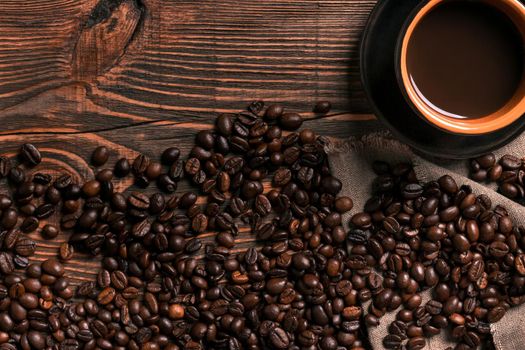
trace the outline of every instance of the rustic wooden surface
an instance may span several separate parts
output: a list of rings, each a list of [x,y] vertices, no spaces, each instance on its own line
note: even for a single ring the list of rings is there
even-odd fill
[[[111,163],[121,156],[133,157],[138,151],[156,157],[165,147],[177,145],[187,152],[197,130],[211,127],[212,117],[218,112],[237,111],[255,99],[281,102],[294,111],[309,111],[316,100],[330,100],[334,107],[329,115],[319,118],[308,112],[306,125],[325,135],[348,137],[356,124],[373,130],[379,126],[371,115],[359,81],[358,45],[365,22],[376,1],[369,0],[93,0],[1,0],[0,13],[0,153],[14,155],[21,142],[33,142],[43,151],[44,166],[68,171],[86,179],[94,174],[87,161],[92,150],[101,143],[113,149]],[[77,280],[90,279],[99,264],[95,259],[82,256],[67,264],[68,274]],[[45,241],[37,233],[32,235],[39,243],[37,261],[56,255],[58,244],[66,238],[63,234],[57,240]],[[129,186],[129,182],[119,183],[120,189]]]

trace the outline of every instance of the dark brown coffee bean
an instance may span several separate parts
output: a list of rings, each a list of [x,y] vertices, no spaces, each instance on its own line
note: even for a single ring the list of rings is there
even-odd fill
[[[518,274],[522,276],[525,276],[525,255],[523,254],[518,254],[515,258],[514,262],[514,266]]]
[[[139,154],[135,159],[132,164],[132,169],[134,173],[138,175],[143,174],[144,174],[146,170],[150,164],[150,158],[143,154]]]
[[[335,204],[335,209],[340,213],[344,213],[351,210],[353,207],[353,202],[351,198],[349,197],[343,196],[345,197],[340,197],[336,199]]]
[[[446,192],[452,194],[456,193],[458,189],[458,187],[455,181],[452,177],[448,175],[445,175],[438,179],[438,182],[442,189]]]
[[[497,258],[501,258],[506,255],[509,251],[509,249],[508,245],[503,242],[497,241],[494,242],[489,245],[489,252],[492,256]]]
[[[504,196],[509,198],[512,199],[517,198],[519,194],[519,188],[514,184],[507,182],[500,185],[499,190]]]
[[[64,268],[62,264],[59,261],[55,259],[46,259],[42,264],[42,271],[50,275],[57,277],[61,277],[64,273]]]
[[[106,287],[98,294],[97,298],[97,302],[102,305],[106,305],[112,302],[115,297],[116,293],[114,289],[110,287]]]
[[[425,305],[425,309],[429,314],[434,315],[438,315],[441,313],[443,305],[439,301],[435,300],[431,300]]]
[[[147,219],[146,219],[139,222],[132,226],[131,230],[131,234],[135,237],[143,237],[147,235],[150,232],[151,228],[151,222]]]
[[[33,216],[28,216],[30,217],[26,217],[20,226],[20,230],[25,233],[29,233],[34,231],[38,228],[39,222],[37,218]]]
[[[296,130],[301,126],[303,121],[301,116],[299,114],[295,113],[285,113],[280,117],[279,122],[282,128],[286,130]]]
[[[146,210],[148,209],[150,205],[150,201],[148,196],[142,193],[137,192],[133,192],[129,197],[128,199],[128,203],[133,207],[140,210]]]
[[[426,342],[424,337],[415,337],[409,339],[407,345],[407,349],[410,350],[418,350],[422,349],[426,346]]]
[[[454,247],[457,251],[461,253],[465,252],[470,248],[470,244],[468,240],[464,235],[458,234],[453,237],[453,241]]]
[[[383,338],[383,346],[387,349],[398,349],[401,345],[403,340],[401,336],[392,334],[390,334]]]
[[[57,227],[53,225],[49,224],[46,224],[42,229],[41,234],[47,239],[52,239],[57,237],[59,233],[59,231]]]
[[[196,175],[199,171],[201,167],[200,161],[196,158],[191,158],[187,160],[185,164],[185,172],[190,175]]]
[[[166,165],[170,166],[178,160],[180,156],[180,152],[179,148],[175,147],[171,147],[164,150],[161,156],[162,163]]]
[[[113,271],[110,276],[110,280],[113,287],[118,290],[122,290],[128,286],[128,278],[125,273],[119,270],[115,271]]]
[[[233,126],[233,123],[231,115],[227,114],[222,114],[217,117],[216,122],[216,128],[219,133],[225,136],[229,136],[231,134]]]
[[[245,199],[250,199],[254,198],[258,195],[263,192],[263,187],[261,183],[257,181],[247,181],[243,184],[241,192]]]
[[[7,275],[13,272],[14,268],[15,268],[12,255],[6,252],[0,252],[0,270],[2,273]]]
[[[271,345],[277,349],[285,349],[289,347],[290,341],[287,334],[286,333],[283,329],[276,327],[269,334],[269,338]]]
[[[330,111],[331,107],[331,103],[328,101],[320,101],[316,103],[313,109],[314,114],[315,113],[322,114],[326,114]]]
[[[15,249],[16,253],[20,255],[25,257],[33,255],[36,249],[36,242],[28,238],[22,238],[17,241],[15,245]]]
[[[261,216],[265,216],[269,214],[271,212],[272,208],[271,204],[267,197],[266,196],[261,194],[261,195],[256,196],[254,208],[255,206],[255,211],[261,215]]]
[[[383,226],[387,232],[392,233],[392,234],[395,233],[399,232],[401,229],[401,227],[397,220],[393,217],[387,217],[383,222]]]
[[[22,146],[20,152],[22,158],[25,162],[31,166],[35,166],[41,163],[42,158],[40,153],[36,146],[32,145],[34,144],[27,143],[23,145]]]
[[[496,162],[496,158],[494,154],[493,153],[490,153],[483,155],[475,159],[478,165],[479,164],[482,168],[487,169],[493,167]]]
[[[17,166],[11,168],[8,175],[9,179],[13,184],[18,185],[22,183],[26,180],[26,174],[24,170],[19,166]]]
[[[59,249],[59,255],[60,259],[64,261],[71,260],[73,257],[75,252],[73,246],[66,242],[62,242]]]
[[[12,208],[10,208],[3,211],[2,216],[0,220],[0,225],[5,229],[11,229],[16,225],[18,218],[18,214],[16,210]]]
[[[200,213],[195,216],[192,221],[192,229],[197,233],[201,233],[205,232],[208,226],[208,217],[204,214]]]
[[[516,170],[520,168],[522,164],[522,160],[517,157],[512,155],[506,154],[499,161],[499,162],[505,170]]]
[[[2,156],[0,158],[0,178],[4,178],[7,177],[10,172],[12,166],[9,158]]]
[[[129,162],[126,158],[121,158],[115,163],[114,172],[117,177],[124,177],[128,175],[131,171],[131,166]]]
[[[103,146],[98,146],[93,152],[91,158],[92,164],[95,166],[101,166],[103,165],[108,161],[109,157],[109,150],[107,147]]]
[[[493,323],[497,322],[505,315],[506,311],[502,306],[497,306],[491,309],[490,309],[487,315],[487,318],[488,322]]]

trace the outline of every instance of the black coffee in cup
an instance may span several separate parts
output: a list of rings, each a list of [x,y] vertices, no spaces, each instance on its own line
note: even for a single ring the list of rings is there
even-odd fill
[[[489,4],[473,1],[446,1],[439,4],[423,17],[415,28],[409,41],[407,51],[407,67],[410,80],[420,99],[437,112],[453,118],[478,118],[487,116],[501,109],[515,94],[522,79],[524,66],[523,39],[516,26],[508,16]]]

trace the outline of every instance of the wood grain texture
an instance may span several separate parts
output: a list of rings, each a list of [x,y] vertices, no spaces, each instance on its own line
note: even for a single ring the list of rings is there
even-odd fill
[[[355,125],[370,131],[380,128],[370,113],[359,79],[358,47],[362,30],[376,0],[259,0],[3,0],[0,6],[0,124],[1,154],[14,155],[22,142],[34,142],[42,151],[45,163],[38,168],[48,167],[54,171],[68,171],[81,178],[92,178],[93,170],[86,161],[95,147],[104,144],[113,149],[112,163],[121,156],[134,157],[139,151],[156,158],[165,147],[177,145],[187,154],[196,131],[210,127],[215,113],[241,110],[254,99],[283,103],[290,110],[305,111],[306,125],[325,135],[347,137],[355,133]],[[77,281],[90,279],[98,264],[97,260],[86,256],[80,256],[67,264],[68,275]],[[38,232],[32,236],[38,241],[37,261],[56,254],[59,244],[67,238],[63,233],[54,241],[42,240]],[[333,108],[329,115],[320,118],[309,112],[316,100],[331,100]],[[239,237],[244,245],[252,239],[246,231]],[[124,190],[130,183],[124,182],[117,185]]]

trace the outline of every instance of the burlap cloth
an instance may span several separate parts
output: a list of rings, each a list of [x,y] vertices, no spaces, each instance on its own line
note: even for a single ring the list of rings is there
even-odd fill
[[[468,161],[460,161],[426,160],[417,155],[408,147],[393,139],[386,133],[376,133],[344,141],[334,140],[327,148],[332,171],[343,183],[342,195],[349,195],[355,201],[353,210],[345,214],[344,221],[346,225],[353,214],[362,210],[366,201],[371,195],[372,180],[376,177],[372,170],[371,165],[374,160],[381,160],[394,164],[400,162],[411,162],[420,181],[435,180],[447,173],[456,179],[456,183],[470,185],[476,194],[486,193],[494,204],[499,204],[505,206],[516,224],[525,224],[525,207],[510,200],[497,193],[493,184],[480,184],[468,179]],[[491,325],[491,329],[495,347],[500,350],[525,350],[525,305],[511,308],[499,322]],[[382,339],[388,334],[387,329],[391,322],[395,320],[395,312],[391,312],[383,317],[379,326],[368,328],[370,342],[374,349],[383,349]],[[495,152],[496,156],[501,156],[505,154],[512,154],[520,157],[525,155],[525,133],[512,143]],[[425,349],[442,350],[455,346],[446,333],[442,331],[440,335],[430,338]],[[431,293],[428,291],[423,294],[425,301],[429,299]]]

